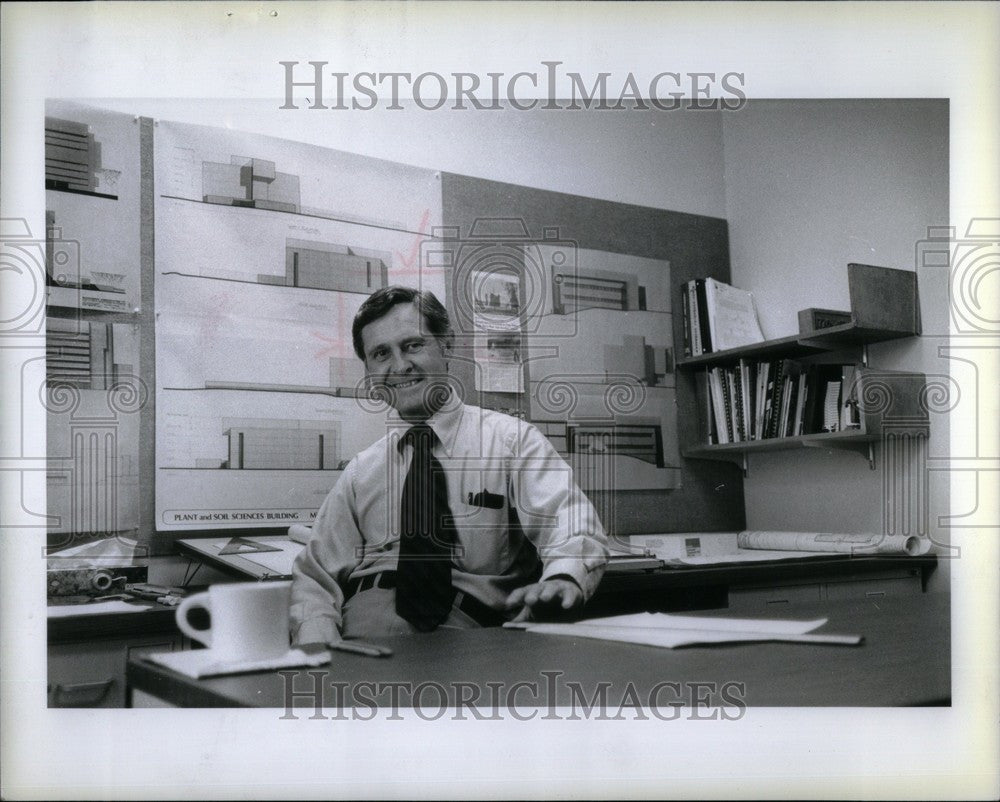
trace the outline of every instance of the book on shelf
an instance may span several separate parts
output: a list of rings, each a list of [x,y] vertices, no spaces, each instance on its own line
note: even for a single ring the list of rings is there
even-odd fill
[[[720,373],[724,403],[724,416],[727,433],[728,442],[737,442],[734,421],[734,410],[731,375],[731,371],[723,369]]]
[[[792,436],[797,426],[795,415],[798,404],[799,378],[801,371],[799,364],[789,360],[785,367],[782,397],[782,410],[778,428],[778,437],[785,437]]]
[[[685,284],[685,296],[687,300],[687,337],[690,341],[691,356],[700,356],[704,351],[701,334],[701,326],[697,296],[696,280],[692,279]]]
[[[803,407],[802,432],[817,431],[819,427],[817,414],[819,395],[819,365],[809,365],[804,372],[806,379],[806,397]]]
[[[712,343],[706,291],[706,279],[691,279],[683,284],[681,288],[685,351],[686,356],[699,356],[715,350]]]
[[[839,427],[841,431],[860,428],[860,415],[858,393],[857,368],[853,365],[844,365],[840,396],[841,402]]]
[[[756,367],[756,394],[754,425],[754,439],[762,439],[764,435],[764,426],[766,407],[767,390],[770,373],[770,362],[759,362]]]
[[[717,349],[712,341],[706,292],[706,279],[694,279],[695,294],[697,330],[697,337],[700,344],[700,354],[712,352]]]
[[[780,419],[782,406],[783,392],[785,385],[785,375],[786,365],[790,360],[778,360],[773,364],[772,371],[774,377],[770,387],[771,401],[769,408],[769,415],[765,425],[766,429],[765,437],[773,438],[778,436]]]
[[[705,371],[699,404],[705,417],[704,440],[711,444],[735,443],[861,429],[861,405],[859,401],[860,369],[854,365],[828,364],[805,364],[789,359],[755,361],[741,358],[736,364],[726,367],[714,367]]]
[[[723,386],[723,368],[713,368],[709,373],[710,396],[715,424],[716,432],[716,442],[722,444],[730,442],[729,427],[726,417],[726,407]]]
[[[839,424],[839,416],[840,384],[840,380],[827,380],[823,389],[823,406],[822,431],[827,432],[834,432],[838,430]]]
[[[804,405],[806,393],[807,373],[803,371],[798,374],[796,397],[796,403],[793,418],[793,427],[790,436],[800,436],[803,432],[803,425]]]
[[[718,429],[715,416],[710,383],[710,375],[706,372],[698,372],[695,377],[696,398],[699,412],[698,419],[700,430],[699,437],[700,441],[706,444],[713,444],[718,443]]]
[[[733,442],[740,442],[744,440],[742,419],[743,415],[741,398],[738,388],[738,379],[736,375],[736,368],[725,371],[727,396],[729,400],[729,420],[731,428],[731,438]]]
[[[743,432],[745,440],[751,440],[755,438],[754,425],[754,398],[751,388],[753,381],[754,364],[752,360],[741,359],[737,366],[737,370],[739,389],[741,399]]]
[[[682,316],[683,344],[683,351],[686,358],[693,356],[692,348],[690,299],[686,282],[681,288]]]
[[[713,351],[720,351],[763,342],[765,338],[760,326],[756,308],[752,294],[712,278],[708,278],[704,280],[705,294],[705,303],[709,326],[710,340]]]

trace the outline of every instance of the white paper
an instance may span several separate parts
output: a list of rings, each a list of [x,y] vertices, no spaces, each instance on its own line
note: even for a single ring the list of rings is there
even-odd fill
[[[235,662],[224,662],[210,649],[199,649],[186,651],[146,654],[147,659],[195,679],[211,676],[305,666],[313,667],[323,665],[330,661],[330,651],[324,651],[313,654],[294,648],[279,657]]]
[[[697,631],[718,630],[729,632],[748,632],[778,634],[804,634],[821,626],[827,622],[826,618],[806,620],[692,616],[648,612],[644,613],[588,619],[575,623],[575,625],[591,627],[614,627],[671,630],[676,629]]]
[[[682,616],[654,613],[637,614],[594,619],[567,624],[550,623],[529,624],[524,628],[533,633],[580,637],[670,648],[703,643],[742,642],[791,639],[804,635],[826,623],[826,618],[803,621]]]
[[[47,609],[47,618],[60,618],[89,615],[117,613],[137,613],[148,612],[150,607],[146,605],[134,604],[119,600],[98,602],[80,604],[50,605]]]

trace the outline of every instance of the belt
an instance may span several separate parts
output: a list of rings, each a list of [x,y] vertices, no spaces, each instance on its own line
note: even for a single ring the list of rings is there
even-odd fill
[[[502,613],[486,605],[467,593],[459,591],[457,594],[456,605],[459,609],[483,627],[494,627],[502,625],[507,619]],[[370,574],[348,582],[345,601],[356,594],[373,588],[392,589],[396,588],[396,573],[392,571],[385,571],[375,574]]]

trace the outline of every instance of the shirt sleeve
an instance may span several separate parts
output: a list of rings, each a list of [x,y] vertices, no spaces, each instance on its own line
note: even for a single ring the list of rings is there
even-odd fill
[[[358,564],[362,537],[358,524],[354,487],[355,462],[351,461],[319,510],[313,526],[313,536],[293,563],[290,616],[293,644],[340,641],[344,588],[351,573]]]
[[[608,540],[595,509],[576,483],[571,468],[535,426],[520,423],[513,451],[510,470],[512,502],[523,531],[536,547],[543,564],[542,581],[560,575],[569,576],[579,585],[586,600],[592,597],[603,575],[608,558]]]

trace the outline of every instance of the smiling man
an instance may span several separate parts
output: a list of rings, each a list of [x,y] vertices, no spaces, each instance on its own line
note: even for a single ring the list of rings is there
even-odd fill
[[[448,374],[454,338],[447,312],[432,293],[392,285],[367,298],[355,318],[352,331],[355,351],[364,363],[369,387],[392,406],[387,435],[352,459],[317,514],[312,538],[294,564],[291,613],[294,641],[299,644],[428,631],[440,626],[470,628],[535,617],[580,606],[595,592],[607,561],[607,540],[594,509],[573,480],[571,469],[536,427],[516,418],[462,403]]]

